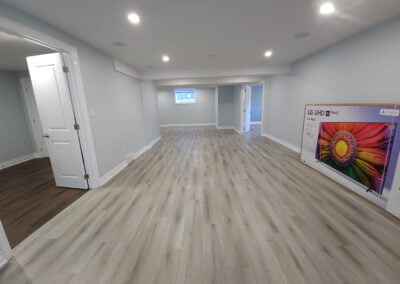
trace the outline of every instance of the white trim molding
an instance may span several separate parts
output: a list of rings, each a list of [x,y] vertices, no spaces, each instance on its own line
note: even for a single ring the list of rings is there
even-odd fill
[[[128,165],[147,151],[151,149],[161,138],[161,136],[159,136],[151,141],[149,144],[143,147],[139,150],[138,151],[133,153],[133,152],[127,155],[125,160],[123,161],[100,178],[98,187],[99,187],[105,184],[127,167]]]
[[[187,127],[204,126],[216,126],[216,124],[214,123],[197,123],[193,124],[161,124],[160,127]]]
[[[239,134],[243,134],[243,132],[241,132],[236,128],[232,126],[227,126],[219,127],[221,126],[217,126],[215,127],[219,130],[233,130]]]
[[[32,153],[34,154],[30,154],[15,158],[14,159],[2,162],[0,162],[0,170],[6,168],[22,163],[36,158],[37,153]]]
[[[288,142],[274,136],[263,132],[261,136],[265,137],[274,141],[290,149],[291,150],[296,152],[299,153],[301,152],[301,149],[298,147]]]
[[[6,235],[4,231],[2,224],[0,220],[0,269],[6,265],[11,258],[12,256],[12,251],[10,246]]]

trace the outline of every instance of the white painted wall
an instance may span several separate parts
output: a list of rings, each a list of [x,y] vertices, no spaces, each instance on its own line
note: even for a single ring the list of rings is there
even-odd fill
[[[143,106],[144,121],[146,137],[146,142],[147,144],[153,141],[160,136],[160,126],[158,106],[157,91],[156,87],[153,81],[141,81],[141,90]]]
[[[302,60],[293,65],[291,74],[271,77],[266,80],[264,115],[264,127],[263,132],[300,148],[304,109],[306,104],[330,103],[400,103],[400,18],[397,18],[353,37]]]
[[[237,85],[233,87],[234,103],[234,128],[240,133],[244,132],[243,131],[242,126],[242,118],[244,121],[244,117],[242,116],[243,112],[242,103],[242,93],[241,91],[242,87],[241,85]]]
[[[162,89],[158,91],[158,100],[161,125],[166,125],[177,124],[181,125],[198,124],[216,124],[215,103],[215,88],[196,88],[195,91],[196,99],[196,103],[192,104],[175,104],[174,89]]]
[[[0,165],[6,162],[26,156],[34,153],[34,148],[29,129],[22,99],[18,73],[0,70]]]
[[[39,31],[42,33],[74,46],[77,50],[81,69],[85,95],[90,115],[90,120],[99,172],[101,177],[127,159],[127,155],[140,151],[146,144],[146,134],[144,122],[144,105],[141,94],[140,81],[134,78],[115,71],[113,58],[53,27],[27,14],[6,5],[0,3],[0,16]],[[147,132],[158,131],[154,129]]]

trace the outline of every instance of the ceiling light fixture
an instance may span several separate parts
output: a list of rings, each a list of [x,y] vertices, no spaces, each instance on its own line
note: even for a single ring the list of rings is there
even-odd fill
[[[130,13],[129,15],[128,13],[128,19],[132,24],[136,24],[135,25],[140,23],[140,18],[138,14],[134,13]]]
[[[265,52],[264,55],[264,56],[268,58],[272,56],[273,54],[272,50],[269,50]]]
[[[162,57],[162,61],[167,62],[171,61],[170,60],[169,56],[167,55],[163,55]]]
[[[337,10],[332,2],[324,2],[320,7],[319,11],[321,15],[328,15],[332,14]]]

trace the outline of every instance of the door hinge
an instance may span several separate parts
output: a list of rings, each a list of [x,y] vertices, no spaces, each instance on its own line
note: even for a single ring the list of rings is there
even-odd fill
[[[89,174],[85,174],[84,177],[85,180],[88,180],[90,178]]]
[[[63,66],[62,68],[64,73],[68,73],[69,71],[69,70],[68,66]]]
[[[80,129],[80,125],[76,123],[75,125],[74,123],[74,128],[75,130],[79,130]]]

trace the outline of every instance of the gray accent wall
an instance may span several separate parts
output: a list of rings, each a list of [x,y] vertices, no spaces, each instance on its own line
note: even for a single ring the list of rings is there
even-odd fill
[[[264,110],[264,132],[300,148],[301,142],[304,110],[305,104],[338,103],[400,103],[400,18],[396,18],[330,47],[294,64],[291,74],[271,77],[266,80],[266,94]]]
[[[24,108],[23,101],[20,90],[19,75],[15,72],[0,70],[0,163],[8,161],[34,153],[34,148],[30,133]]]
[[[240,103],[241,96],[241,85],[237,85],[233,86],[218,86],[218,127],[223,128],[235,128],[239,133],[240,131],[241,125],[240,121],[241,117],[241,101]]]
[[[215,111],[215,88],[195,88],[196,103],[192,104],[175,104],[174,89],[163,89],[158,91],[158,100],[160,119],[161,125],[166,125],[177,124],[181,125],[190,124],[213,124],[216,122]]]
[[[263,89],[262,85],[253,85],[255,86],[251,86],[251,122],[261,122],[262,116],[262,93]]]
[[[146,146],[147,136],[145,129],[145,123],[144,106],[152,101],[143,102],[141,91],[140,81],[136,79],[115,71],[112,57],[104,53],[37,19],[25,13],[4,4],[0,4],[0,16],[39,31],[71,45],[77,49],[87,106],[92,112],[90,120],[99,172],[100,176],[102,176],[123,162],[129,154],[137,152]]]
[[[235,117],[235,112],[234,107],[235,109],[234,90],[234,86],[222,86],[218,87],[218,127],[234,127]]]

